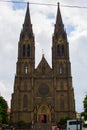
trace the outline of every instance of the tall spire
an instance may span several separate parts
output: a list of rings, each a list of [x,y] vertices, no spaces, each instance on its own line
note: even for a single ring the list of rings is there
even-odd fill
[[[33,35],[33,33],[32,26],[30,16],[29,3],[28,1],[27,6],[27,8],[24,22],[22,31],[21,32],[20,38],[22,38],[27,34],[29,37],[30,39]]]
[[[64,29],[64,27],[61,15],[60,8],[60,4],[58,2],[58,4],[57,17],[56,18],[55,31],[58,32],[60,30]]]
[[[58,2],[58,9],[57,13],[56,24],[61,24],[62,25],[63,24],[61,15],[60,8],[60,4]]]
[[[24,27],[32,25],[31,24],[31,22],[29,9],[29,1],[27,4],[26,17],[25,15]]]

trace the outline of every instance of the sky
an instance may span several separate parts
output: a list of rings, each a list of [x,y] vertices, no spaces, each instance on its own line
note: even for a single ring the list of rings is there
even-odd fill
[[[71,68],[72,75],[72,79],[74,91],[75,100],[76,110],[79,113],[83,111],[83,102],[84,98],[87,93],[87,8],[73,8],[65,7],[62,5],[76,6],[87,7],[87,1],[85,0],[72,0],[74,1],[66,0],[38,0],[37,4],[38,3],[45,3],[57,5],[58,1],[60,4],[60,8],[63,21],[65,29],[66,30],[69,44]],[[0,94],[5,98],[8,103],[8,104],[10,108],[11,102],[11,95],[13,92],[14,85],[14,81],[16,70],[16,66],[18,51],[18,43],[20,34],[24,21],[26,10],[26,4],[20,3],[22,4],[9,2],[3,2],[6,0],[0,0]],[[36,50],[35,55],[36,53],[35,62],[35,64],[36,68],[41,59],[42,55],[42,49],[45,56],[45,57],[50,65],[51,66],[52,66],[51,62],[52,62],[51,52],[52,42],[52,37],[54,30],[54,25],[56,21],[57,7],[58,6],[46,6],[44,5],[30,4],[36,2],[36,0],[29,0],[31,1],[25,0],[14,0],[17,1],[26,2],[30,2],[29,6],[30,6],[31,21],[32,21],[34,36],[35,34],[35,46]]]

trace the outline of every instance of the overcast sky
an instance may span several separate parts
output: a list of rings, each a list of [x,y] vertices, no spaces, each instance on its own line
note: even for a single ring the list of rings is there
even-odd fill
[[[72,74],[72,78],[74,90],[76,109],[77,112],[82,112],[83,110],[83,100],[85,96],[87,93],[87,8],[86,9],[80,8],[73,8],[65,7],[62,5],[79,6],[85,6],[87,7],[87,0],[72,0],[74,1],[68,0],[59,0],[60,4],[60,7],[63,21],[68,37],[70,53],[70,57]],[[9,2],[10,3],[0,1],[0,90],[1,96],[2,96],[8,101],[9,107],[10,105],[11,99],[11,95],[13,91],[15,74],[16,72],[16,66],[18,50],[18,43],[20,34],[22,27],[22,25],[24,21],[26,9],[26,4],[20,4],[14,3],[16,4]],[[36,62],[36,66],[37,66],[42,56],[42,49],[43,49],[45,56],[47,60],[51,67],[51,55],[52,39],[52,35],[54,31],[54,25],[56,20],[57,6],[43,6],[34,4],[30,4],[30,7],[31,19],[35,36],[36,56],[35,58]],[[38,4],[39,3],[44,3],[53,4],[57,5],[58,0],[38,0]],[[28,2],[37,2],[36,0],[31,0]],[[24,2],[24,0],[17,0],[19,1]]]

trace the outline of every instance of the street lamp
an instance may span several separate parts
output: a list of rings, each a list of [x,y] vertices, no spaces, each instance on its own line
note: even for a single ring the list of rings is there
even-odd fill
[[[77,117],[76,126],[77,127],[76,130],[82,130],[82,121],[78,118]]]

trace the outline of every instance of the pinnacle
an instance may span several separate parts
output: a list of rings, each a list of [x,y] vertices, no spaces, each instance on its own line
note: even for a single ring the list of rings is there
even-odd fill
[[[27,2],[27,7],[26,11],[25,18],[23,26],[23,31],[22,29],[21,36],[19,37],[24,37],[25,35],[29,36],[30,39],[33,35],[33,32],[32,27],[30,15],[29,4],[29,2]]]
[[[26,14],[24,24],[26,26],[31,24],[30,14],[29,7],[29,2],[27,3],[27,7]]]
[[[54,32],[58,34],[59,34],[59,33],[64,31],[64,27],[61,15],[60,7],[60,3],[58,3],[58,6],[56,19],[55,29]]]
[[[61,15],[60,8],[60,4],[58,2],[58,9],[57,13],[56,24],[61,24],[62,25],[63,24]]]

